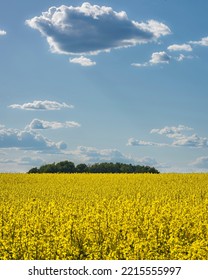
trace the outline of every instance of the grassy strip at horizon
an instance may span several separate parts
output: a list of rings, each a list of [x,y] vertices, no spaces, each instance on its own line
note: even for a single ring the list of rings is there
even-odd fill
[[[49,259],[93,260],[122,259],[126,260],[149,259],[199,259],[204,260],[208,259],[208,174],[0,174],[0,259],[34,259],[38,260]]]

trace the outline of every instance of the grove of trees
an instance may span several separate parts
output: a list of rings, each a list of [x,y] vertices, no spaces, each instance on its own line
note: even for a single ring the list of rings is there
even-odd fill
[[[83,163],[76,165],[72,162],[67,160],[61,162],[43,165],[39,168],[36,167],[29,170],[28,173],[154,173],[158,174],[159,172],[158,170],[153,167],[147,166],[136,165],[121,163],[103,162],[105,163],[96,163],[91,165],[87,165]]]

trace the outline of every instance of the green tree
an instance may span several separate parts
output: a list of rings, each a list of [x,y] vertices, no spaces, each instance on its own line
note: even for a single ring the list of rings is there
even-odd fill
[[[56,164],[56,169],[57,171],[55,172],[62,173],[72,173],[76,172],[75,166],[73,162],[65,161],[63,161]]]
[[[86,164],[80,163],[82,164],[78,164],[76,167],[76,172],[79,173],[84,173],[88,172],[88,166]]]
[[[28,173],[82,173],[87,173],[85,172],[92,173],[154,173],[158,174],[159,172],[158,170],[153,167],[136,165],[121,163],[114,163],[110,162],[96,163],[89,166],[83,163],[79,164],[75,167],[74,163],[66,160],[58,163],[48,164],[41,166],[39,169],[36,167],[29,170]]]

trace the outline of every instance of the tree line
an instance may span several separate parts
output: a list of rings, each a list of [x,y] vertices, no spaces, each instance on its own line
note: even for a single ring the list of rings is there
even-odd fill
[[[106,162],[102,163],[96,163],[91,165],[87,165],[83,163],[76,165],[73,162],[69,161],[63,161],[61,162],[43,165],[39,168],[36,167],[29,170],[27,173],[154,173],[158,174],[159,172],[158,170],[153,167],[148,166],[134,165],[131,164]]]

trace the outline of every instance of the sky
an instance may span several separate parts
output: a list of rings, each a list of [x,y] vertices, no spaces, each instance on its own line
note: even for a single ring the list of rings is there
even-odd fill
[[[2,0],[0,11],[0,172],[26,172],[31,168],[45,164],[67,160],[75,163],[118,162],[153,166],[161,172],[208,172],[208,77],[208,19],[207,15],[208,1],[204,0],[111,0],[84,1],[74,0],[46,0],[42,1],[26,0]]]

